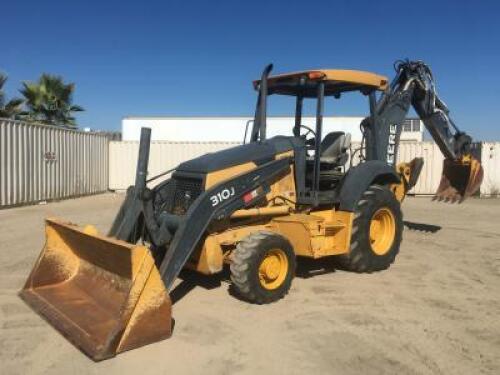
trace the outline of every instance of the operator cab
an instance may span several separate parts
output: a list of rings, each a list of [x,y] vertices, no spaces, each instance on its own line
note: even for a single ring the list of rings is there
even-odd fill
[[[269,65],[265,69],[260,80],[254,81],[254,88],[259,92],[253,127],[250,136],[250,142],[265,142],[267,126],[267,97],[271,95],[281,95],[294,97],[296,103],[293,133],[294,143],[299,145],[301,140],[303,146],[294,148],[294,163],[297,187],[298,203],[318,205],[323,201],[330,201],[332,194],[345,172],[345,167],[350,157],[351,135],[340,131],[333,131],[323,136],[323,123],[324,101],[325,96],[332,96],[339,99],[343,92],[357,91],[369,97],[370,110],[372,114],[376,100],[375,92],[386,90],[388,81],[386,77],[369,72],[349,70],[312,70],[269,76],[273,65]],[[303,99],[316,99],[316,121],[315,130],[302,124]]]

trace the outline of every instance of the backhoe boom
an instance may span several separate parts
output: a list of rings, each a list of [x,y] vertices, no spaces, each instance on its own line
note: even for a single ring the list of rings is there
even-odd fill
[[[407,115],[410,107],[413,107],[443,154],[445,158],[443,178],[436,194],[438,198],[454,200],[462,200],[468,195],[476,191],[482,180],[482,169],[477,161],[471,155],[472,138],[458,129],[450,117],[448,108],[437,94],[434,80],[430,67],[421,61],[399,61],[395,64],[396,76],[377,102],[374,92],[370,94],[370,99],[372,110],[371,116],[363,121],[362,126],[365,140],[366,160],[379,160],[384,161],[395,167],[403,122]]]

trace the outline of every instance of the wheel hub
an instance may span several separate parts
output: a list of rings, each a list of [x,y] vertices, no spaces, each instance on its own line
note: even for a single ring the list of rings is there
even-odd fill
[[[395,219],[391,210],[384,207],[378,210],[373,214],[370,225],[370,243],[373,252],[378,255],[385,255],[389,251],[393,244],[396,231]]]
[[[259,267],[259,279],[262,286],[267,289],[276,289],[282,284],[286,277],[288,270],[288,260],[283,250],[279,249],[273,249],[268,252],[264,257]]]
[[[279,276],[280,268],[280,260],[275,257],[270,258],[266,259],[265,269],[265,273],[266,277],[273,280],[277,278]]]

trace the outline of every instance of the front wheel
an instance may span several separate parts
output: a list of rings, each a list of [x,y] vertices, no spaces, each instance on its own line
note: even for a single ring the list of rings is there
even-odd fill
[[[289,241],[279,234],[269,231],[258,231],[249,235],[238,244],[232,255],[232,260],[230,268],[232,284],[237,294],[247,301],[258,304],[271,303],[284,297],[290,289],[295,272],[296,263],[295,254]]]
[[[343,269],[354,272],[367,273],[387,269],[394,261],[399,251],[403,228],[403,220],[399,202],[391,191],[383,186],[373,185],[366,190],[357,204],[354,213],[354,218],[352,227],[350,249],[349,253],[337,256],[337,264]]]

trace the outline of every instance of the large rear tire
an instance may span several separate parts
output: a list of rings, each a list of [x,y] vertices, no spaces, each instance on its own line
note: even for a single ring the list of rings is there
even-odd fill
[[[400,203],[388,188],[378,185],[373,185],[364,192],[355,209],[349,253],[340,255],[336,257],[338,268],[354,272],[367,273],[387,269],[394,261],[399,251],[403,228],[403,222]]]
[[[232,261],[230,266],[231,278],[235,292],[244,299],[252,303],[265,304],[274,302],[284,297],[288,292],[295,274],[296,260],[292,245],[282,235],[269,231],[258,231],[249,235],[239,242],[232,255]]]

